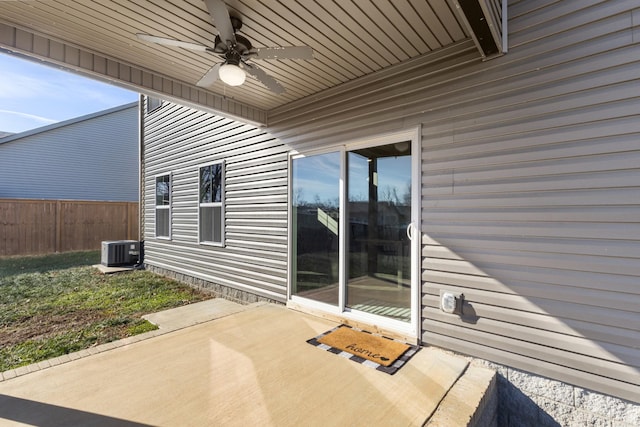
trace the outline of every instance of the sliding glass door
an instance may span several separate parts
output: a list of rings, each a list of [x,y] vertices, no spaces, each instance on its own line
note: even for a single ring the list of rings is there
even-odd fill
[[[347,251],[348,261],[346,291],[346,306],[351,309],[363,311],[407,322],[411,321],[411,246],[408,232],[411,222],[411,156],[410,143],[386,145],[348,152],[347,159],[348,167],[347,192],[348,200],[346,217],[348,221]]]
[[[343,150],[311,155],[293,157],[291,167],[291,297],[298,302],[307,303],[347,316],[352,315],[375,319],[387,319],[395,323],[408,324],[417,318],[417,268],[418,246],[412,240],[413,228],[419,211],[413,202],[416,198],[416,154],[412,149],[415,145],[413,140],[400,140],[392,143],[353,147],[346,146]]]

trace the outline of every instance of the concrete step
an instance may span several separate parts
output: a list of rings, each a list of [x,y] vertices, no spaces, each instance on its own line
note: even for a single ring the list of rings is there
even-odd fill
[[[497,409],[498,405],[497,378],[496,372],[490,369],[469,365],[463,375],[459,378],[440,403],[436,411],[425,424],[426,427],[497,427]]]

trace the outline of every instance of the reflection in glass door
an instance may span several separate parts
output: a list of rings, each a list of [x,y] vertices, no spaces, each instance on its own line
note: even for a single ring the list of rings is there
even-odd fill
[[[340,168],[341,156],[339,152],[323,154],[295,159],[292,163],[292,276],[292,294],[313,300],[338,306],[339,300],[339,236]]]
[[[403,142],[348,152],[347,163],[347,214],[348,220],[346,306],[353,310],[363,311],[407,322],[411,321],[411,244],[408,233],[411,222],[411,143]]]

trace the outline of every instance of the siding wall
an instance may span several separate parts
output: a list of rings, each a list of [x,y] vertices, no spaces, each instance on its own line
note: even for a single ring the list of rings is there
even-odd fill
[[[579,2],[535,1],[511,1],[509,7],[509,54],[483,64],[468,41],[334,89],[313,100],[298,102],[269,114],[270,131],[297,150],[422,125],[422,217],[423,341],[634,401],[640,397],[640,73],[640,8],[636,0],[598,1],[586,0]],[[464,316],[447,315],[438,310],[438,294],[443,289],[465,293]]]
[[[144,191],[145,209],[145,262],[150,265],[262,296],[277,301],[284,301],[286,297],[287,221],[287,172],[288,148],[260,129],[206,113],[164,102],[162,106],[145,117]],[[226,180],[225,203],[226,209],[225,248],[198,244],[198,173],[200,166],[224,159]],[[172,240],[154,239],[155,226],[155,175],[172,173]]]
[[[28,132],[8,137],[8,142],[0,143],[0,198],[28,198],[115,201],[138,201],[138,103],[108,110],[102,114],[92,115]]]

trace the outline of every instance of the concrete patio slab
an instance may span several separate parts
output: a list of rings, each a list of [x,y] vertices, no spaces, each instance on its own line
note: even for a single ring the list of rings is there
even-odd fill
[[[184,328],[230,315],[264,303],[256,303],[248,305],[242,305],[220,298],[215,298],[142,316],[157,326],[159,329],[99,345],[29,365],[6,371],[0,373],[0,382],[5,380],[78,359],[151,338]]]
[[[275,426],[352,425],[422,425],[434,412],[451,387],[466,370],[467,360],[430,348],[421,349],[400,371],[391,376],[313,347],[304,341],[336,325],[330,321],[265,303],[210,321],[0,382],[0,425],[77,426],[224,426],[271,425]]]
[[[190,304],[183,306],[142,316],[145,319],[158,326],[160,330],[168,330],[173,331],[230,315],[263,304],[259,303],[248,305],[243,305],[221,298],[212,299]]]
[[[112,274],[130,271],[132,271],[136,268],[133,266],[120,266],[112,267],[106,266],[102,264],[97,264],[92,266],[97,269],[103,274]]]

